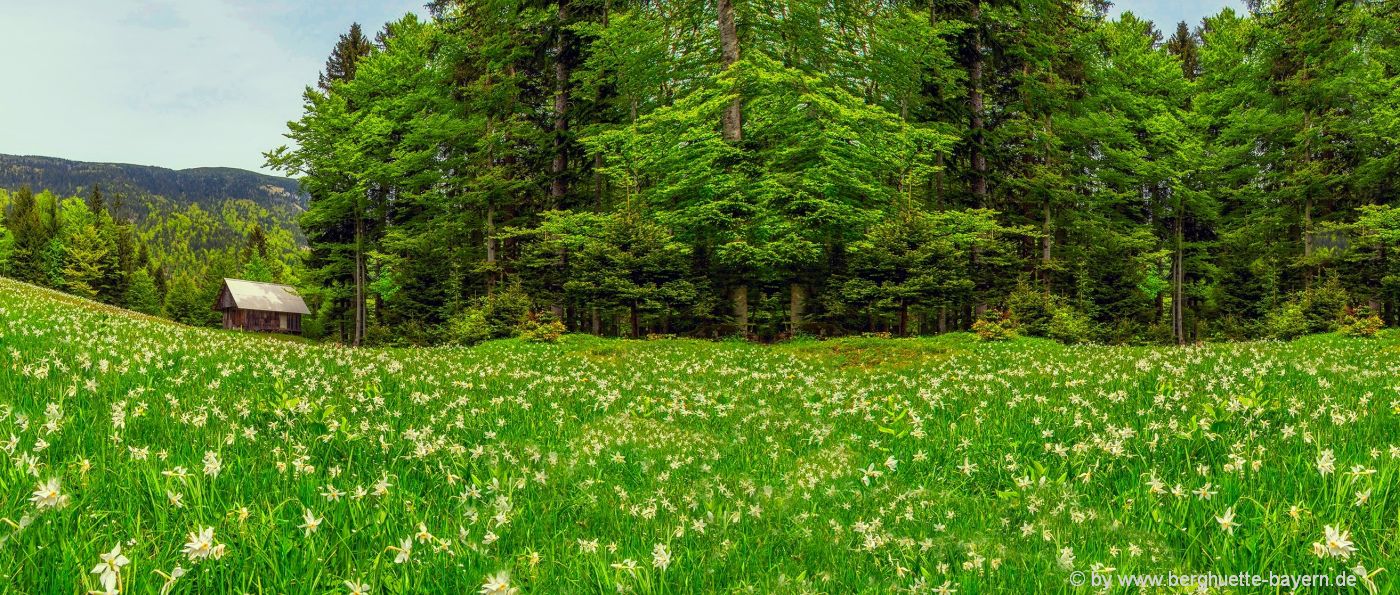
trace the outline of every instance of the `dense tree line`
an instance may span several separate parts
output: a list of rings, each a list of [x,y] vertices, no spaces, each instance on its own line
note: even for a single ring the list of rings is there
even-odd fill
[[[342,341],[434,342],[503,332],[514,319],[556,319],[571,330],[608,334],[689,333],[704,335],[866,332],[926,333],[968,328],[987,316],[1014,317],[1024,331],[1072,340],[1185,342],[1326,330],[1345,312],[1370,309],[1394,323],[1400,294],[1400,217],[1394,214],[1400,121],[1400,9],[1395,2],[1283,0],[1176,26],[1170,37],[1130,13],[1110,21],[1106,3],[1063,0],[670,0],[663,2],[437,0],[428,19],[406,16],[369,39],[357,25],[338,42],[317,85],[305,90],[305,116],[289,125],[293,145],[269,152],[269,164],[300,178],[312,204],[300,222],[310,244],[306,279],[322,326]]]
[[[47,191],[36,194],[24,186],[13,194],[0,189],[0,274],[153,315],[161,315],[190,324],[213,326],[221,317],[211,308],[224,277],[296,283],[302,255],[292,230],[277,223],[282,219],[249,200],[223,201],[218,212],[206,211],[197,204],[178,205],[159,197],[146,197],[139,210],[149,215],[138,219],[135,208],[120,194],[104,195],[100,186],[94,184],[85,196],[64,198]]]

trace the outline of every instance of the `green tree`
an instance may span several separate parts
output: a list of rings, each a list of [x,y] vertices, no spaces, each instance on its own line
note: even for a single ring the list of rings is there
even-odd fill
[[[90,223],[84,223],[75,229],[67,230],[64,245],[65,251],[63,273],[66,290],[73,294],[92,299],[97,299],[103,275],[103,265],[109,252],[96,226]]]
[[[19,188],[5,212],[4,225],[14,237],[9,260],[9,270],[16,279],[32,283],[43,283],[47,281],[43,265],[45,251],[50,239],[50,232],[44,223],[39,204],[31,190],[27,186]]]
[[[123,300],[126,308],[149,315],[158,315],[162,308],[161,300],[154,282],[149,273],[144,268],[137,268],[131,275]]]

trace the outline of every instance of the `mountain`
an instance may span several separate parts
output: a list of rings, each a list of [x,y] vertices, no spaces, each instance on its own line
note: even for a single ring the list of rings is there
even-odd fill
[[[160,167],[123,164],[81,162],[49,157],[0,155],[0,188],[13,190],[26,185],[37,191],[47,189],[61,195],[86,195],[94,184],[99,185],[106,196],[125,195],[125,203],[139,209],[156,197],[164,197],[157,203],[196,204],[207,210],[215,211],[228,200],[249,200],[275,213],[284,213],[293,218],[307,207],[308,198],[300,189],[297,181],[239,169],[210,167],[175,170]]]

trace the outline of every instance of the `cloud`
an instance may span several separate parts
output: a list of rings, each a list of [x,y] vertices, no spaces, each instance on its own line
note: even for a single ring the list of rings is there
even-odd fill
[[[39,2],[0,0],[0,23],[6,24],[0,43],[0,77],[7,85],[0,97],[0,152],[45,155],[81,160],[138,163],[168,167],[227,166],[261,170],[262,152],[285,143],[285,122],[300,117],[302,89],[314,82],[337,35],[358,19],[370,30],[420,4],[421,0],[372,3],[307,0],[197,0],[161,1],[84,0]]]

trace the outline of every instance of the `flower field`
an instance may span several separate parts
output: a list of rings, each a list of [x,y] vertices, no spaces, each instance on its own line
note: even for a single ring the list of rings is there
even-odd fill
[[[1036,339],[977,344],[968,334],[905,340],[852,339],[767,346],[682,340],[627,341],[568,336],[557,346],[500,341],[469,349],[348,350],[287,339],[188,328],[0,279],[0,575],[19,593],[692,593],[1071,592],[1070,573],[1358,574],[1362,590],[1391,588],[1400,558],[1400,335],[1386,332],[1371,340],[1327,336],[1192,348],[1066,347]]]

